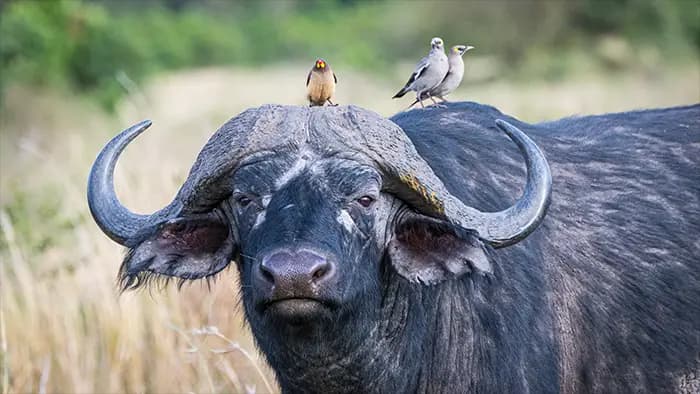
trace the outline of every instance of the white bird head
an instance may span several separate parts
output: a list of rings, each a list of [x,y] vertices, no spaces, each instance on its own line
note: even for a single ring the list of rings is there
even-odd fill
[[[431,47],[434,49],[442,49],[444,44],[443,45],[443,40],[439,37],[435,37],[431,39]]]
[[[451,52],[453,53],[461,56],[462,55],[468,51],[475,48],[472,46],[458,45],[451,47]]]

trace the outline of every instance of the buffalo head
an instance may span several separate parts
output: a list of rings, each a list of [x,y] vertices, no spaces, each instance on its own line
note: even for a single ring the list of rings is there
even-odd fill
[[[487,249],[506,246],[522,240],[542,222],[550,198],[551,180],[547,162],[538,147],[517,128],[501,120],[496,123],[519,147],[527,163],[527,182],[523,196],[512,206],[500,212],[483,212],[468,206],[453,196],[397,125],[369,111],[352,106],[312,108],[281,106],[265,106],[247,111],[227,122],[209,141],[199,155],[184,184],[170,205],[151,215],[136,215],[120,204],[113,188],[113,172],[117,158],[130,141],[151,125],[145,121],[122,132],[106,145],[95,161],[89,180],[88,200],[93,217],[107,236],[130,249],[121,268],[120,279],[124,288],[134,288],[157,276],[195,279],[214,275],[235,260],[240,272],[245,310],[258,338],[285,327],[321,325],[365,312],[367,303],[381,303],[381,270],[392,269],[410,282],[431,285],[471,272],[490,272]]]

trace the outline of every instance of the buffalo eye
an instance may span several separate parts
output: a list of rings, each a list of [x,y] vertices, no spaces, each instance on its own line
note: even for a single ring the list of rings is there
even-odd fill
[[[356,200],[362,206],[366,208],[370,206],[375,201],[374,198],[373,198],[369,196],[363,196]]]
[[[240,195],[236,200],[239,206],[244,207],[248,206],[252,201],[252,199],[248,196],[244,195]]]

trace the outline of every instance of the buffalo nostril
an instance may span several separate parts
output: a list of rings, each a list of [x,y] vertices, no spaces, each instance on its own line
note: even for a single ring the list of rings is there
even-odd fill
[[[267,288],[272,288],[281,291],[295,293],[304,294],[311,289],[308,285],[317,284],[332,277],[334,272],[334,266],[325,256],[318,253],[302,249],[297,251],[281,251],[270,254],[263,258],[257,272],[259,283]]]
[[[261,265],[260,268],[261,273],[263,278],[268,282],[274,285],[275,279],[274,275],[269,268],[264,265]]]
[[[317,281],[324,277],[328,273],[330,269],[330,265],[327,263],[325,263],[315,268],[312,274],[313,281]]]
[[[320,268],[314,272],[312,277],[315,279],[319,279],[324,276],[324,275],[326,271],[324,268]]]

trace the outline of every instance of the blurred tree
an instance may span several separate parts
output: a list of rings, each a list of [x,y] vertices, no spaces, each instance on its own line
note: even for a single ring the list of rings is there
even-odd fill
[[[116,75],[125,75],[137,82],[156,72],[188,67],[225,64],[255,66],[280,61],[305,61],[320,56],[331,58],[334,65],[361,68],[372,72],[390,74],[398,61],[414,62],[425,53],[430,37],[442,36],[448,44],[472,44],[479,49],[473,56],[491,56],[509,69],[503,75],[528,75],[563,76],[581,61],[572,54],[583,51],[590,62],[620,68],[635,65],[638,48],[651,48],[666,59],[690,57],[696,60],[700,49],[700,1],[692,0],[574,0],[570,2],[539,0],[457,2],[453,1],[410,2],[341,0],[233,1],[209,0],[68,0],[64,1],[14,0],[3,6],[0,19],[0,90],[9,81],[62,86],[94,94],[108,107],[112,106],[123,92]]]

